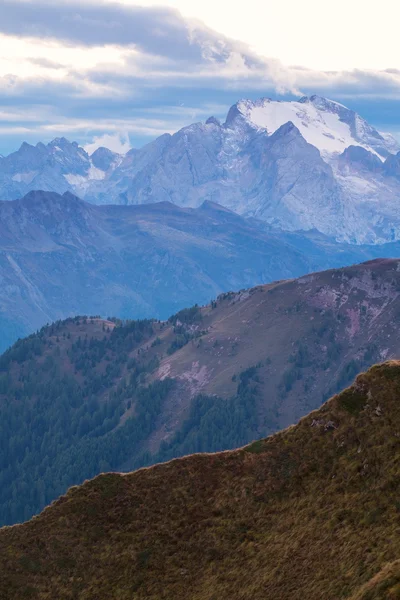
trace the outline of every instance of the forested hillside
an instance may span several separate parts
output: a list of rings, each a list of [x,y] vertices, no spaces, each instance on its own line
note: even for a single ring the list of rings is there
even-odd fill
[[[400,595],[400,506],[400,362],[393,361],[374,367],[357,378],[354,384],[289,429],[235,451],[191,456],[129,474],[106,474],[71,490],[36,518],[20,526],[0,529],[0,595],[3,600],[35,599],[126,600],[159,600],[163,598],[178,600],[233,600],[289,599],[295,600],[397,600]]]
[[[329,271],[236,293],[223,294],[207,306],[184,309],[164,322],[155,320],[125,321],[95,317],[78,317],[58,322],[17,343],[0,358],[0,443],[4,450],[0,457],[0,523],[10,524],[27,519],[73,485],[104,471],[128,470],[190,453],[234,448],[278,430],[296,421],[352,380],[356,374],[378,360],[399,356],[400,273],[397,260],[368,263],[340,270]]]
[[[159,348],[162,340],[154,334],[171,334],[163,323],[147,321],[105,321],[95,317],[79,317],[50,326],[17,344],[0,359],[0,392],[2,400],[0,411],[0,443],[3,450],[0,459],[0,481],[1,523],[10,523],[25,520],[66,490],[71,485],[102,472],[118,469],[128,460],[136,466],[155,461],[145,449],[144,443],[154,431],[165,399],[173,391],[175,380],[168,378],[158,379],[144,385],[146,375],[153,373],[160,364]],[[238,394],[228,402],[206,396],[198,396],[194,401],[184,427],[169,446],[156,455],[160,461],[170,455],[181,454],[188,448],[203,450],[243,444],[256,435],[257,417],[255,409],[256,390],[251,384],[255,370],[250,369],[239,376]],[[167,347],[167,356],[192,339],[200,338],[201,332],[193,333],[173,333]],[[201,431],[191,431],[202,422]],[[184,328],[175,326],[175,332]]]

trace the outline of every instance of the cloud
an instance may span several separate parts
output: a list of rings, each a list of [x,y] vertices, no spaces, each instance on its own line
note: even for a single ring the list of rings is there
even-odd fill
[[[92,68],[81,68],[77,59],[73,67],[69,65],[66,77],[70,85],[90,95],[124,94],[132,96],[133,90],[159,87],[172,84],[178,87],[192,86],[229,87],[233,89],[273,89],[279,93],[300,94],[309,89],[317,91],[333,91],[337,94],[372,94],[400,96],[400,72],[395,69],[384,71],[355,70],[351,71],[318,71],[298,66],[285,66],[278,59],[258,56],[248,45],[219,34],[198,21],[183,18],[178,11],[165,7],[149,7],[90,1],[84,3],[73,0],[55,3],[49,0],[0,0],[0,30],[3,34],[41,42],[46,40],[70,47],[103,48],[112,46],[114,54],[110,63],[97,64]],[[46,57],[29,59],[42,68],[47,68],[49,72],[66,67]],[[115,53],[115,47],[120,47],[122,54]],[[107,53],[102,52],[103,60]]]
[[[39,0],[32,2],[24,0],[0,0],[1,19],[0,30],[5,34],[29,38],[50,39],[71,44],[87,46],[100,46],[111,45],[135,47],[146,53],[167,57],[177,60],[201,62],[204,56],[217,59],[230,53],[230,42],[222,36],[214,32],[199,22],[186,20],[176,10],[161,7],[153,8],[106,3],[58,2]]]
[[[175,10],[157,7],[149,8],[99,2],[54,1],[0,0],[0,31],[2,47],[7,51],[7,39],[13,49],[27,46],[26,57],[18,56],[19,65],[25,60],[27,76],[17,76],[12,73],[0,78],[0,112],[1,128],[0,153],[4,154],[25,139],[32,141],[46,140],[59,135],[66,135],[84,144],[111,143],[120,144],[120,132],[126,132],[136,147],[165,132],[172,132],[185,125],[212,115],[224,118],[230,105],[242,97],[272,96],[286,98],[317,93],[344,102],[368,118],[376,125],[383,123],[385,129],[400,129],[398,102],[400,98],[400,72],[394,69],[383,71],[354,70],[350,71],[318,71],[299,66],[285,66],[277,59],[259,56],[246,44],[224,37],[197,21],[185,19]],[[386,108],[380,115],[377,109],[378,105]],[[11,116],[8,122],[1,114]]]
[[[94,152],[100,147],[105,147],[115,152],[120,154],[124,154],[130,150],[131,146],[128,133],[127,132],[123,133],[109,134],[104,134],[100,136],[94,136],[93,141],[83,147],[90,156]]]
[[[66,2],[56,2],[45,0],[0,0],[0,32],[4,35],[39,41],[56,42],[67,47],[72,45],[90,48],[117,47],[126,49],[122,66],[129,75],[143,76],[147,79],[173,77],[184,79],[203,79],[209,76],[238,79],[259,75],[260,70],[273,81],[277,76],[281,87],[287,72],[277,60],[261,58],[244,43],[230,39],[212,30],[199,21],[185,18],[176,10],[164,7],[147,7],[114,3],[77,2],[73,0]],[[37,65],[46,66],[47,56],[42,59],[36,59]],[[287,79],[284,86],[291,87],[291,82]]]
[[[46,69],[61,69],[65,66],[63,64],[55,61],[50,60],[46,58],[36,57],[38,58],[29,58],[28,60],[34,65],[45,68]]]

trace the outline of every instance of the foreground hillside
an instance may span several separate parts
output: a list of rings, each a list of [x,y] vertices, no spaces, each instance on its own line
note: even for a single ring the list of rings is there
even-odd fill
[[[80,487],[73,488],[38,517],[25,524],[0,530],[0,596],[6,600],[28,598],[65,600],[75,598],[82,600],[130,599],[253,600],[272,598],[279,600],[394,600],[400,597],[400,506],[400,363],[394,361],[376,366],[357,378],[355,384],[289,429],[239,450],[212,455],[195,455],[125,475],[115,474],[102,475]]]
[[[235,448],[292,424],[352,381],[359,372],[375,362],[399,356],[400,273],[398,260],[382,260],[343,269],[328,271],[235,293],[222,294],[210,305],[185,309],[164,322],[148,320],[123,322],[81,317],[58,322],[19,342],[0,358],[0,445],[4,450],[0,456],[0,524],[10,524],[28,519],[73,485],[106,471],[129,470],[187,454]]]
[[[380,247],[358,247],[336,243],[319,234],[288,234],[257,221],[243,218],[213,203],[204,203],[199,209],[184,209],[167,202],[143,206],[92,206],[69,194],[62,196],[54,193],[32,192],[20,200],[0,203],[0,353],[18,338],[29,334],[46,323],[78,314],[109,314],[124,318],[165,318],[180,309],[195,303],[207,303],[221,292],[231,289],[236,290],[279,279],[299,276],[308,272],[360,262],[377,256],[399,256],[400,244],[391,244]]]

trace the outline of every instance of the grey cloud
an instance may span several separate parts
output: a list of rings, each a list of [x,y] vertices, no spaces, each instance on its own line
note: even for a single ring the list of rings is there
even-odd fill
[[[175,60],[188,60],[200,63],[205,58],[221,60],[228,57],[231,50],[229,41],[222,36],[217,34],[200,23],[183,19],[179,12],[172,9],[159,7],[153,8],[115,4],[99,3],[58,2],[39,0],[32,2],[21,0],[0,0],[0,31],[6,34],[24,37],[51,39],[86,46],[102,46],[107,45],[134,46],[146,53],[169,57]]]
[[[107,88],[108,82],[119,83],[121,88],[139,83],[159,87],[172,80],[176,87],[213,85],[222,88],[262,89],[271,85],[281,93],[290,92],[300,94],[302,88],[309,84],[329,88],[339,83],[352,84],[353,76],[330,73],[319,73],[294,67],[285,67],[277,59],[259,57],[246,44],[227,38],[198,22],[185,19],[175,10],[159,7],[152,8],[93,2],[80,4],[75,0],[52,2],[48,0],[36,0],[32,3],[25,0],[0,0],[0,32],[19,36],[54,39],[61,43],[89,46],[113,44],[126,48],[125,64],[107,69],[100,67],[88,73],[74,72],[70,77],[76,80],[83,77],[93,84],[103,85]],[[397,76],[387,73],[388,78]],[[131,47],[136,52],[128,52]]]
[[[90,136],[116,130],[133,132],[135,145],[139,145],[165,131],[173,131],[192,122],[205,119],[213,114],[223,119],[230,105],[242,97],[256,98],[262,96],[289,98],[294,96],[289,94],[280,95],[276,93],[278,73],[275,79],[268,74],[268,68],[255,70],[249,75],[235,79],[225,78],[214,71],[198,76],[197,70],[182,77],[175,64],[176,74],[169,71],[165,77],[149,74],[132,75],[129,64],[120,72],[93,70],[85,73],[71,72],[69,76],[60,80],[45,77],[28,79],[13,77],[0,78],[0,111],[20,110],[22,120],[18,123],[14,118],[9,124],[11,138],[6,136],[7,122],[2,123],[0,153],[4,154],[17,146],[26,138],[38,140],[63,135],[84,143],[90,141]],[[284,76],[286,81],[293,77],[302,93],[309,94],[318,93],[343,102],[359,112],[377,126],[384,123],[386,129],[399,129],[400,123],[398,100],[400,93],[400,83],[396,74],[359,72],[345,73],[319,73],[307,70],[289,70]],[[24,111],[29,110],[31,115],[28,122],[24,120]],[[380,102],[376,100],[376,93],[380,93]],[[383,106],[380,115],[377,106]],[[218,105],[214,110],[210,103]],[[32,117],[32,113],[37,115],[36,121]]]
[[[83,142],[90,141],[89,132],[100,134],[118,128],[134,132],[140,144],[164,131],[172,131],[193,121],[206,118],[210,102],[220,106],[216,115],[223,118],[230,105],[242,97],[268,96],[286,98],[299,94],[321,94],[348,104],[377,125],[384,122],[386,128],[399,129],[400,71],[393,69],[379,72],[360,70],[337,72],[317,71],[299,66],[285,67],[278,60],[256,56],[245,44],[226,38],[198,23],[187,21],[176,11],[164,8],[144,8],[102,3],[80,5],[73,0],[61,2],[0,0],[0,32],[25,37],[56,39],[61,43],[86,47],[113,44],[125,47],[125,64],[109,66],[100,65],[90,70],[79,69],[79,64],[61,79],[52,78],[52,72],[61,66],[49,59],[30,59],[36,64],[49,71],[49,76],[23,79],[13,76],[0,78],[0,108],[21,110],[21,123],[10,122],[10,136],[5,135],[7,124],[2,122],[0,154],[10,150],[10,144],[19,145],[23,138],[41,140],[47,131],[50,138],[69,131],[69,136]],[[36,111],[38,121],[23,119],[23,107]],[[377,97],[385,108],[385,119],[376,112]],[[197,107],[193,112],[178,108],[183,104]],[[146,126],[150,110],[151,118]]]
[[[53,69],[57,70],[65,67],[60,63],[44,58],[29,58],[29,62],[35,65],[46,68],[47,69]]]

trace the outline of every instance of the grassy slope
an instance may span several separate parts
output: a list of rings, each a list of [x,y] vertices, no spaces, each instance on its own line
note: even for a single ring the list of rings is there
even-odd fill
[[[354,600],[387,600],[399,597],[398,559],[400,555],[400,476],[400,362],[392,362],[374,367],[357,379],[355,384],[289,429],[239,450],[211,455],[195,455],[125,475],[102,475],[80,487],[74,488],[30,523],[0,530],[0,597],[9,600],[25,598],[98,600],[107,599],[130,599],[253,600],[271,598],[278,600],[337,600],[347,598]]]
[[[397,600],[400,596],[400,559],[384,566],[384,568],[366,584],[353,596],[351,600]]]
[[[262,401],[260,408],[260,435],[272,431],[271,422],[278,428],[286,427],[320,404],[322,398],[326,399],[349,383],[358,372],[381,360],[399,356],[399,336],[392,334],[397,331],[400,308],[400,272],[396,270],[398,262],[387,260],[319,273],[296,280],[261,286],[239,294],[222,295],[215,309],[203,308],[203,326],[208,332],[198,344],[189,344],[171,356],[163,356],[158,373],[178,378],[181,390],[185,390],[187,398],[198,392],[229,397],[234,393],[236,384],[231,378],[247,368],[262,362],[259,372]],[[168,422],[167,404],[163,422]]]

